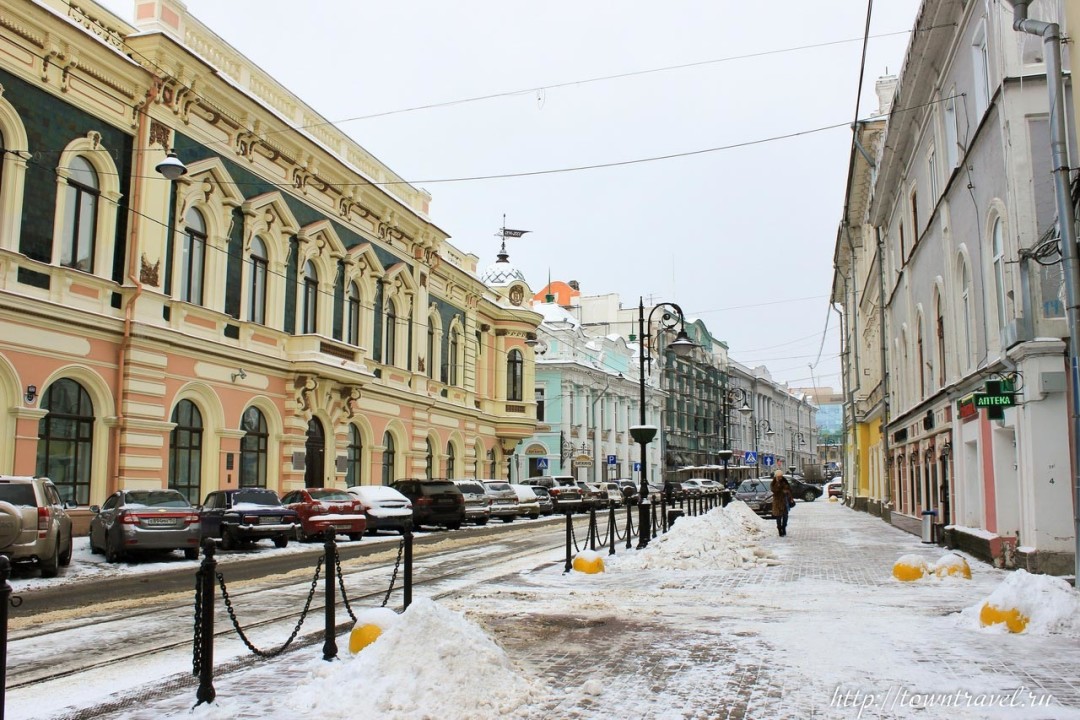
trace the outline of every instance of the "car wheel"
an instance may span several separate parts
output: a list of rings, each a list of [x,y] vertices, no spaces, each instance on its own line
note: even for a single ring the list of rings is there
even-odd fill
[[[110,536],[106,533],[104,553],[105,551],[105,558],[108,563],[114,564],[120,562],[122,558],[122,553],[117,542],[110,541]]]
[[[804,501],[809,502],[813,502],[817,497],[815,493],[811,490],[807,490],[803,497]]]
[[[446,527],[450,530],[459,530],[461,526],[461,523],[451,523]]]
[[[59,564],[66,567],[70,564],[73,554],[73,539],[70,534],[64,551],[59,558]]]
[[[238,543],[233,531],[227,527],[222,530],[222,536],[221,543],[222,549],[227,551],[235,549]]]
[[[273,540],[275,547],[279,548],[283,548],[287,547],[289,540],[288,535],[281,535],[275,536]]]
[[[185,559],[190,560],[197,560],[199,555],[199,548],[195,547],[191,548],[184,548],[184,555]]]
[[[57,538],[52,555],[48,560],[42,558],[40,567],[42,578],[53,578],[58,575],[60,562],[60,537]]]
[[[364,533],[348,533],[348,537],[350,541],[359,542],[363,540]]]
[[[517,516],[504,516],[501,518],[504,523],[509,523],[513,522],[516,517]]]
[[[533,520],[538,519],[539,515],[540,514],[530,514],[528,517]]]
[[[486,518],[482,518],[484,519],[479,519],[474,522],[478,526],[484,526],[488,523],[488,519]]]

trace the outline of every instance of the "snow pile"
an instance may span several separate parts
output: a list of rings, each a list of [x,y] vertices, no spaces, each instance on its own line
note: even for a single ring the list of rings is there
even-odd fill
[[[968,580],[971,576],[970,567],[967,562],[962,556],[952,552],[944,554],[935,561],[926,558],[918,554],[905,554],[896,560],[893,567],[893,575],[896,579],[906,581],[931,580]]]
[[[725,508],[717,508],[700,517],[680,517],[668,532],[654,539],[646,549],[627,558],[619,566],[646,569],[728,569],[775,563],[773,556],[756,543],[766,525],[742,502],[732,502]]]
[[[970,627],[995,632],[1004,632],[1002,625],[981,626],[980,614],[985,603],[1002,610],[1015,609],[1028,620],[1025,633],[1040,635],[1055,634],[1080,635],[1080,595],[1067,581],[1057,577],[1031,574],[1022,569],[1011,573],[989,596],[961,612],[962,623]]]

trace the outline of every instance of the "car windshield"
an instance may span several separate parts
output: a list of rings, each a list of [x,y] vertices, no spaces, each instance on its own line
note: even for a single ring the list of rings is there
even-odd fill
[[[233,497],[234,505],[244,503],[246,504],[268,506],[279,506],[280,502],[277,496],[271,490],[257,489],[248,489],[236,492]]]
[[[742,493],[748,493],[765,492],[767,489],[765,485],[761,482],[756,480],[746,480],[738,487],[737,492]]]
[[[177,491],[171,490],[136,490],[124,492],[124,504],[128,506],[137,505],[149,507],[170,507],[183,508],[190,507],[190,504],[184,496]]]
[[[458,486],[462,493],[479,494],[484,494],[483,487],[477,483],[460,483]]]
[[[421,492],[425,495],[433,495],[444,494],[456,490],[456,486],[452,483],[448,481],[443,482],[426,482],[420,483]]]
[[[352,498],[348,493],[339,490],[325,489],[310,489],[308,492],[312,499],[317,501],[332,502],[352,501]]]
[[[36,500],[33,486],[29,483],[8,484],[0,484],[0,500],[5,501],[18,506],[36,506]]]
[[[548,489],[542,486],[530,486],[534,493],[539,496],[546,496],[550,495]]]
[[[512,489],[508,483],[500,482],[488,482],[490,483],[485,483],[486,487],[492,490],[501,492],[512,491]]]

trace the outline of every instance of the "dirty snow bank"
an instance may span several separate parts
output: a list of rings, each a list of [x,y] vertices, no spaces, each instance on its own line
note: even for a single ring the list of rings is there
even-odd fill
[[[981,626],[980,613],[985,603],[1003,610],[1015,608],[1029,620],[1026,627],[1026,633],[1038,635],[1059,634],[1080,636],[1080,594],[1064,579],[1046,575],[1036,575],[1020,569],[1009,574],[1003,582],[987,597],[961,612],[961,622],[968,627],[993,632],[1004,632],[1002,625]]]

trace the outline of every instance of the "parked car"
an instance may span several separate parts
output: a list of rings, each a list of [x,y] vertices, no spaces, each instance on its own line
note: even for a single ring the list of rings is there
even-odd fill
[[[802,499],[807,502],[812,502],[823,495],[823,490],[821,486],[810,484],[793,477],[786,476],[792,491],[793,497],[797,499]]]
[[[737,488],[735,492],[735,499],[746,503],[754,512],[763,517],[771,517],[772,511],[772,493],[770,488],[771,478],[759,478],[744,480]]]
[[[404,534],[407,528],[411,526],[413,515],[412,504],[410,500],[392,487],[379,485],[361,485],[347,488],[347,492],[355,497],[361,502],[367,523],[367,533],[376,535],[379,530],[391,530]]]
[[[539,485],[529,485],[538,499],[539,510],[541,515],[549,516],[555,513],[554,503],[551,494],[547,488]]]
[[[843,483],[841,478],[835,478],[824,485],[825,489],[828,498],[832,498],[834,497],[842,499],[843,497]]]
[[[498,517],[506,523],[512,522],[519,515],[518,504],[518,496],[508,482],[499,480],[483,479],[481,483],[489,497],[490,503],[489,507],[492,519]]]
[[[602,509],[607,507],[607,494],[606,490],[601,490],[598,486],[582,481],[577,481],[577,484],[582,494],[584,505],[584,509]]]
[[[175,489],[136,490],[116,491],[100,507],[96,505],[89,507],[92,514],[89,525],[89,549],[92,554],[104,553],[107,562],[116,563],[131,553],[139,551],[162,551],[183,550],[186,559],[194,559],[198,557],[201,534],[200,516],[184,495]]]
[[[285,548],[300,528],[300,519],[296,511],[283,507],[276,493],[268,489],[251,487],[213,491],[206,496],[199,512],[202,533],[202,537],[220,539],[223,550],[230,550],[244,542],[252,542],[269,538],[277,548]]]
[[[465,507],[464,496],[452,481],[444,479],[406,479],[392,483],[392,487],[408,498],[412,505],[414,526],[418,528],[423,525],[441,526],[451,530],[458,530],[465,520]]]
[[[533,484],[544,487],[548,490],[553,502],[555,512],[562,513],[581,510],[584,506],[581,490],[572,476],[542,476],[531,478]]]
[[[619,485],[623,494],[625,504],[633,506],[638,504],[639,498],[639,484],[633,480],[629,479],[621,479],[616,481]]]
[[[518,515],[536,519],[540,516],[540,503],[538,497],[531,487],[521,484],[510,484],[510,486],[516,494],[518,506]]]
[[[453,480],[464,497],[466,514],[465,518],[466,522],[472,522],[478,525],[486,525],[491,515],[490,510],[491,501],[482,484],[474,480]]]
[[[346,491],[328,488],[305,488],[286,493],[282,498],[282,505],[297,512],[301,525],[298,536],[301,541],[322,539],[327,529],[334,529],[336,534],[344,534],[354,541],[361,540],[366,530],[367,522],[361,502]]]
[[[686,497],[687,495],[682,483],[678,481],[665,481],[663,491],[666,499],[670,501],[677,501]]]
[[[699,496],[703,494],[705,490],[702,479],[698,478],[690,478],[681,482],[682,488],[687,496]]]
[[[46,477],[0,476],[0,553],[14,563],[34,563],[40,568],[41,576],[47,578],[56,577],[60,567],[69,565],[72,555],[72,523],[66,511],[68,504],[62,501],[55,485]]]
[[[626,501],[621,486],[615,482],[605,482],[600,484],[600,489],[606,493],[607,501],[603,507],[608,507],[612,504],[617,507],[622,507]]]
[[[723,484],[715,480],[709,479],[703,479],[701,482],[702,488],[706,493],[715,494],[720,492],[723,488]]]

